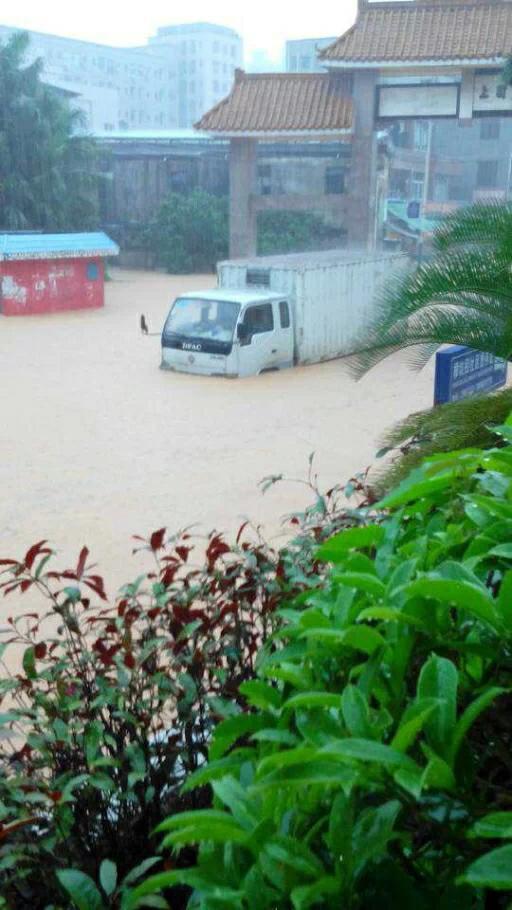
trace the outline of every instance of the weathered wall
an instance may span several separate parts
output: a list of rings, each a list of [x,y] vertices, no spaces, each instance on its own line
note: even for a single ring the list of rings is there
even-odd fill
[[[24,260],[0,263],[0,313],[7,316],[40,314],[59,311],[102,307],[104,303],[104,268],[102,260],[79,258],[59,260]]]

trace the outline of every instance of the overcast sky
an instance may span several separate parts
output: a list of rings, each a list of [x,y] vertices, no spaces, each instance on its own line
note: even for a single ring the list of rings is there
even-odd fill
[[[296,0],[250,0],[191,0],[187,3],[173,3],[166,0],[147,0],[143,3],[125,2],[121,5],[118,0],[83,0],[79,3],[71,3],[66,0],[17,0],[16,4],[2,4],[0,24],[41,31],[121,46],[144,44],[149,36],[155,33],[158,26],[193,21],[209,21],[232,27],[241,33],[244,39],[247,58],[257,49],[265,49],[276,62],[280,57],[284,41],[289,38],[335,36],[341,34],[354,20],[358,0],[317,0],[313,4]]]

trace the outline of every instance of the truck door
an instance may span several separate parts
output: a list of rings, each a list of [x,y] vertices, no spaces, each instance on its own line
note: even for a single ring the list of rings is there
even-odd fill
[[[287,300],[282,300],[274,303],[275,343],[273,347],[273,357],[274,365],[280,369],[293,366],[294,344],[294,334],[291,319],[290,306]]]
[[[244,333],[240,340],[239,357],[239,376],[245,376],[256,375],[264,370],[273,368],[276,348],[275,323],[272,302],[252,305],[246,309],[243,320]]]

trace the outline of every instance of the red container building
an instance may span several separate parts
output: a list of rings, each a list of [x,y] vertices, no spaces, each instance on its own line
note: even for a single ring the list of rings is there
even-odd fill
[[[118,255],[120,249],[105,233],[92,233],[60,234],[0,234],[0,313],[6,316],[28,315],[89,308],[98,308],[104,306],[104,258]]]

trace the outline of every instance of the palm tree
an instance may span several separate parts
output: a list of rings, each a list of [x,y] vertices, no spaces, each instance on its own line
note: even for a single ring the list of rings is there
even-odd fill
[[[432,260],[404,277],[397,278],[382,294],[372,326],[361,341],[360,352],[354,359],[354,372],[360,376],[395,351],[412,348],[412,361],[421,367],[439,346],[446,343],[464,345],[508,359],[512,359],[512,205],[496,203],[473,205],[448,217],[434,235],[435,254]]]

